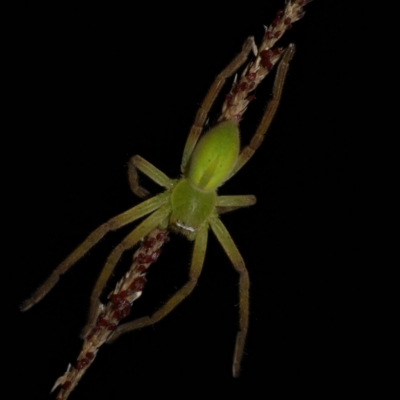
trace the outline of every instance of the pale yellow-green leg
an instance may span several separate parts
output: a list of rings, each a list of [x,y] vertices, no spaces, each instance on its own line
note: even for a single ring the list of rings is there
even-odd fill
[[[31,297],[24,301],[21,307],[21,311],[26,311],[43,298],[55,285],[63,274],[95,245],[107,232],[115,230],[140,218],[150,213],[158,208],[168,201],[169,193],[163,193],[138,205],[111,219],[99,227],[90,234],[83,243],[79,246],[56,268],[42,285],[35,291]]]
[[[148,217],[140,224],[128,235],[124,239],[120,244],[116,246],[108,258],[97,280],[91,295],[91,301],[88,321],[82,332],[83,338],[92,327],[99,313],[100,302],[99,298],[103,289],[121,256],[123,252],[131,248],[162,222],[168,215],[171,211],[171,207],[170,204],[165,204],[160,208]]]
[[[217,198],[216,205],[218,214],[221,214],[233,211],[239,208],[254,205],[256,202],[256,197],[253,195],[230,195],[226,196],[218,196]]]
[[[138,170],[139,170],[146,175],[155,182],[161,186],[167,189],[171,188],[175,182],[167,176],[161,171],[153,165],[138,155],[135,155],[129,160],[128,165],[128,177],[130,186],[132,191],[140,198],[148,198],[151,194],[144,188],[139,184]]]
[[[281,97],[286,76],[288,71],[289,65],[295,50],[295,46],[291,43],[286,50],[279,64],[274,83],[273,92],[273,96],[269,103],[261,121],[256,131],[249,144],[244,148],[240,154],[237,162],[230,176],[232,176],[238,172],[248,161],[250,159],[261,144],[269,127],[278,107]]]
[[[204,260],[207,244],[208,230],[208,226],[203,226],[198,232],[194,242],[194,247],[189,274],[189,281],[179,290],[158,310],[151,316],[143,317],[131,322],[124,324],[117,328],[109,338],[107,342],[111,342],[121,335],[127,332],[140,328],[151,325],[159,321],[168,314],[190,294],[196,285],[201,272]]]
[[[231,61],[228,65],[215,79],[200,107],[196,115],[194,123],[192,126],[185,145],[181,166],[181,171],[184,172],[187,164],[195,146],[201,133],[209,111],[226,80],[228,78],[234,74],[245,62],[254,44],[254,37],[249,37],[245,42],[240,53]]]
[[[217,214],[213,214],[209,220],[211,228],[231,261],[235,269],[239,274],[239,330],[237,334],[232,368],[234,377],[238,377],[240,373],[240,367],[248,328],[249,312],[249,285],[250,285],[248,273],[244,261],[228,231],[219,218]]]

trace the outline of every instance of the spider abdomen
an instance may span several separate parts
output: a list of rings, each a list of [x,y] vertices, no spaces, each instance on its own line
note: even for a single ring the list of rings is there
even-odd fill
[[[219,124],[206,133],[199,141],[196,146],[191,157],[189,169],[187,177],[194,186],[204,191],[214,191],[226,181],[237,161],[240,148],[239,129],[236,121],[232,120],[228,120]]]

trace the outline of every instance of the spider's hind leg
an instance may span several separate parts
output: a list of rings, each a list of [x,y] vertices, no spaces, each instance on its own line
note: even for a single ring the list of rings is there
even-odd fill
[[[182,158],[181,171],[184,172],[191,155],[200,135],[203,130],[204,125],[211,107],[219,93],[227,78],[233,75],[244,63],[247,59],[250,52],[254,46],[254,37],[249,37],[245,42],[240,53],[235,57],[215,79],[201,105],[197,112],[194,123],[192,126],[186,142]]]
[[[295,46],[291,43],[286,50],[279,64],[274,82],[272,99],[268,103],[266,110],[258,127],[250,142],[241,152],[238,158],[238,160],[230,176],[231,177],[239,171],[248,161],[250,159],[261,144],[270,125],[280,102],[285,80],[289,68],[289,64],[294,54]]]
[[[146,175],[155,182],[161,186],[167,189],[172,187],[174,181],[169,178],[161,171],[153,165],[138,155],[135,155],[129,160],[128,165],[128,178],[131,189],[135,195],[136,195],[140,198],[145,199],[149,198],[151,195],[149,191],[140,185],[139,181],[138,170],[139,170]]]

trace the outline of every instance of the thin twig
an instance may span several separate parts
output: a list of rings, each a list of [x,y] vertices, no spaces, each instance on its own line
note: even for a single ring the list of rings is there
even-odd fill
[[[291,28],[292,24],[302,18],[305,12],[303,7],[312,0],[291,0],[286,3],[285,9],[278,11],[270,26],[265,27],[265,33],[262,41],[259,47],[252,49],[255,55],[255,59],[251,61],[245,66],[240,78],[235,80],[230,91],[226,97],[222,107],[222,111],[218,121],[233,119],[240,120],[246,110],[248,105],[255,97],[250,94],[268,74],[284,53],[285,49],[274,46],[287,30]]]
[[[57,379],[52,389],[53,392],[57,387],[62,385],[56,400],[66,400],[69,395],[79,382],[81,378],[94,360],[101,345],[106,342],[108,338],[117,327],[120,321],[129,315],[132,303],[140,297],[146,281],[145,275],[149,266],[158,259],[163,244],[169,241],[168,231],[156,228],[143,241],[138,250],[134,253],[133,262],[129,270],[121,280],[117,284],[113,292],[108,296],[109,302],[105,305],[101,304],[98,310],[98,316],[95,325],[84,338],[84,341],[81,352],[73,366],[69,365],[67,370],[64,375]]]

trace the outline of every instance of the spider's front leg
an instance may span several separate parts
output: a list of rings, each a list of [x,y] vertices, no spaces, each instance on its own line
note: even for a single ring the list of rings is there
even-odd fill
[[[232,263],[235,269],[239,274],[239,330],[237,334],[232,368],[233,376],[238,377],[240,373],[240,366],[247,334],[249,315],[249,288],[250,284],[248,272],[246,268],[245,263],[234,242],[226,228],[219,218],[217,214],[213,214],[210,218],[210,226]]]
[[[107,282],[117,263],[122,256],[123,252],[131,248],[136,244],[150,232],[163,222],[171,211],[170,204],[167,203],[161,207],[147,218],[140,224],[118,245],[114,249],[108,258],[105,265],[102,270],[93,290],[91,296],[90,308],[88,321],[82,331],[82,337],[85,337],[88,332],[90,331],[94,324],[102,307],[99,299],[104,287]],[[166,198],[169,193],[158,195]]]
[[[99,227],[90,234],[83,243],[76,248],[51,274],[43,284],[34,292],[32,296],[23,302],[21,306],[21,311],[26,311],[41,300],[57,283],[62,275],[66,272],[110,231],[116,230],[123,226],[128,224],[152,212],[160,207],[167,202],[167,194],[162,193],[138,205],[111,219]]]
[[[159,185],[169,190],[173,185],[174,181],[153,165],[138,155],[135,155],[129,160],[128,165],[128,178],[131,189],[139,198],[145,199],[151,196],[150,192],[140,185],[139,181],[138,170],[139,170]]]
[[[191,293],[196,285],[202,269],[207,245],[208,231],[208,226],[203,226],[197,233],[194,244],[194,248],[192,258],[189,274],[189,281],[179,290],[158,310],[153,315],[140,318],[128,323],[119,326],[108,339],[108,342],[112,342],[121,335],[127,332],[140,328],[151,325],[159,321],[167,315]]]

